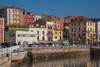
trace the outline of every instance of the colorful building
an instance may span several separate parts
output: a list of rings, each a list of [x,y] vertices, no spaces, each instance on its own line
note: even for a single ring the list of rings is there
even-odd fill
[[[15,43],[20,45],[24,44],[22,45],[26,44],[30,44],[38,42],[37,41],[36,33],[35,32],[27,31],[5,31],[5,42],[11,43]]]
[[[0,44],[4,42],[4,18],[0,18]]]
[[[53,15],[49,15],[43,14],[42,17],[42,19],[53,22],[54,24],[54,28],[58,29],[62,29],[62,31],[64,27],[63,23],[64,25],[64,19],[57,17]]]
[[[100,43],[100,21],[97,21],[96,24],[96,42]]]
[[[38,20],[35,22],[33,23],[36,25],[40,25],[41,26],[42,25],[46,27],[47,33],[47,39],[48,41],[52,41],[53,37],[54,26],[53,22],[48,21],[41,19],[39,20]]]
[[[0,7],[0,17],[4,18],[4,25],[15,24],[22,24],[23,22],[23,10],[19,8],[15,7]]]
[[[95,22],[91,21],[89,18],[83,17],[77,17],[77,19],[72,20],[69,24],[69,34],[70,40],[71,40],[76,43],[88,44],[92,44],[96,41],[95,32]]]
[[[63,30],[58,29],[54,29],[54,38],[58,41],[63,40]]]
[[[33,13],[31,12],[29,12],[23,11],[23,24],[25,24],[29,25],[34,23],[35,19],[34,20],[35,16],[31,14]]]

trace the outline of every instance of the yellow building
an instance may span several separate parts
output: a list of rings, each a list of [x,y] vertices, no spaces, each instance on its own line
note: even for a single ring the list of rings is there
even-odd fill
[[[95,22],[91,21],[74,21],[70,23],[69,24],[69,34],[70,40],[74,41],[76,43],[89,44],[93,44],[95,41],[95,37],[96,39],[95,34]]]
[[[54,29],[54,37],[57,41],[62,40],[63,40],[63,30],[58,29]]]

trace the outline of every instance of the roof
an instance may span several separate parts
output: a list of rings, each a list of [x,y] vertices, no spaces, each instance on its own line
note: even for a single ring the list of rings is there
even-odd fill
[[[55,19],[60,20],[60,18],[56,16],[52,15],[43,14],[42,16],[44,16],[49,17],[49,18],[54,20]]]
[[[91,20],[90,19],[90,18],[82,16],[70,16],[66,17],[62,17],[65,19],[71,19],[71,22],[95,22]]]
[[[7,7],[3,6],[1,7],[0,8],[0,9],[9,8],[11,8],[23,10],[23,9],[17,7],[11,6],[13,7]]]

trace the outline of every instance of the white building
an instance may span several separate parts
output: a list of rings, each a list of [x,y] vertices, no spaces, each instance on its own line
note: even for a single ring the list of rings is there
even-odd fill
[[[97,42],[100,42],[100,21],[96,22],[96,38]]]
[[[0,7],[0,17],[3,17],[4,19],[4,25],[15,24],[22,24],[23,20],[23,10],[19,8],[13,7]]]
[[[40,42],[47,41],[48,40],[47,37],[47,30],[45,26],[39,26],[38,24],[36,25],[30,25],[29,31],[31,32],[35,32],[36,33],[37,41]]]
[[[35,32],[25,31],[5,31],[5,41],[7,42],[21,44],[31,44],[35,42],[37,42],[36,32],[35,34]]]
[[[34,22],[40,19],[42,19],[42,17],[38,15],[34,15]]]
[[[35,23],[34,21],[34,25],[35,25],[45,26],[46,28],[47,33],[46,31],[47,36],[47,40],[49,41],[52,41],[53,38],[54,26],[53,22],[48,21],[41,19],[39,21],[38,19]]]

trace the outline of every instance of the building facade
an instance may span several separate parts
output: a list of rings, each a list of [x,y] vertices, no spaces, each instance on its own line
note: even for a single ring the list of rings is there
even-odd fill
[[[62,29],[62,31],[64,27],[63,23],[64,25],[64,19],[57,17],[53,15],[49,15],[43,14],[42,17],[42,19],[53,22],[54,24],[54,28],[58,29]]]
[[[95,38],[95,22],[90,21],[92,22],[86,22],[80,21],[82,22],[78,21],[80,22],[71,22],[69,25],[69,30],[70,40],[74,40],[72,41],[76,43],[89,44],[93,44],[94,43],[96,39]]]
[[[19,8],[13,7],[0,7],[0,17],[4,18],[4,25],[15,24],[22,24],[23,22],[23,10]]]
[[[54,40],[55,38],[58,42],[59,41],[63,40],[63,30],[55,29],[54,29]]]
[[[48,21],[41,19],[39,20],[38,20],[35,22],[33,23],[36,25],[40,25],[41,26],[42,25],[46,27],[47,33],[47,39],[48,41],[52,41],[53,37],[54,26],[53,22]]]
[[[28,25],[33,24],[35,20],[34,15],[32,15],[32,12],[29,12],[23,11],[23,24],[27,24]]]
[[[0,18],[0,44],[4,42],[4,18]]]
[[[96,42],[100,42],[100,21],[97,21],[96,24]]]
[[[34,32],[36,32],[37,41],[40,42],[44,42],[48,41],[47,36],[47,30],[45,26],[34,25],[30,25],[29,30],[29,31]]]
[[[5,31],[5,42],[13,43],[22,44],[20,45],[25,44],[31,44],[37,42],[37,39],[35,31],[34,33],[29,31]]]

